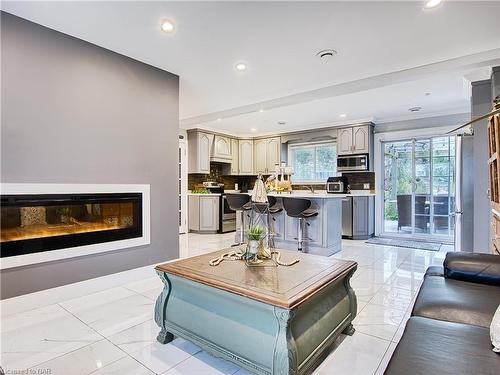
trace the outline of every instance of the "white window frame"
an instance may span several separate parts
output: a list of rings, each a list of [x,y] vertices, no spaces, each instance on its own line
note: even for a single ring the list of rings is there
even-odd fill
[[[337,158],[338,156],[337,144],[336,140],[326,140],[324,141],[308,142],[288,144],[287,152],[288,156],[288,165],[293,168],[295,163],[294,164],[293,156],[292,152],[294,148],[309,147],[315,147],[319,145],[332,145],[336,148]],[[292,184],[311,184],[326,183],[326,180],[299,180],[292,177]],[[315,158],[313,163],[316,163],[316,158]],[[316,164],[315,164],[314,168],[316,172]]]

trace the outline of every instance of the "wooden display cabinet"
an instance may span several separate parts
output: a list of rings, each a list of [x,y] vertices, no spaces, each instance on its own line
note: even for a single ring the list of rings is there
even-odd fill
[[[495,254],[500,254],[500,181],[499,177],[500,163],[500,114],[494,114],[488,120],[488,144],[489,158],[488,162],[490,191],[491,211],[492,209],[491,222],[492,227],[491,236],[491,251]],[[500,108],[500,102],[495,103],[495,109]]]

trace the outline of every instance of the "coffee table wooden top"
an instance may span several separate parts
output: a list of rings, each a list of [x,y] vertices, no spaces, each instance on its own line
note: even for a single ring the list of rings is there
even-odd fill
[[[290,309],[299,305],[327,285],[343,277],[357,266],[357,262],[340,260],[326,257],[280,250],[282,262],[288,262],[298,257],[300,262],[292,266],[248,267],[243,260],[235,261],[225,260],[217,266],[210,266],[208,262],[231,249],[222,250],[157,266],[156,270],[164,272],[260,301],[272,305]]]

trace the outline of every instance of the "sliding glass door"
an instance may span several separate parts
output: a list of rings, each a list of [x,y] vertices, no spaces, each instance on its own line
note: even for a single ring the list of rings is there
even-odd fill
[[[413,237],[434,237],[448,240],[453,238],[454,222],[453,218],[454,206],[454,169],[455,147],[454,137],[440,137],[383,142],[384,166],[384,188],[383,233],[405,235]]]

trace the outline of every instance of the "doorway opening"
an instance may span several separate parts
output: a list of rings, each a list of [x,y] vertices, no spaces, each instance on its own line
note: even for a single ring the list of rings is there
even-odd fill
[[[434,240],[448,242],[453,240],[454,228],[455,194],[455,136],[442,136],[382,142],[384,173],[384,206],[382,211],[383,229],[382,234],[390,236],[395,234],[417,239]]]

